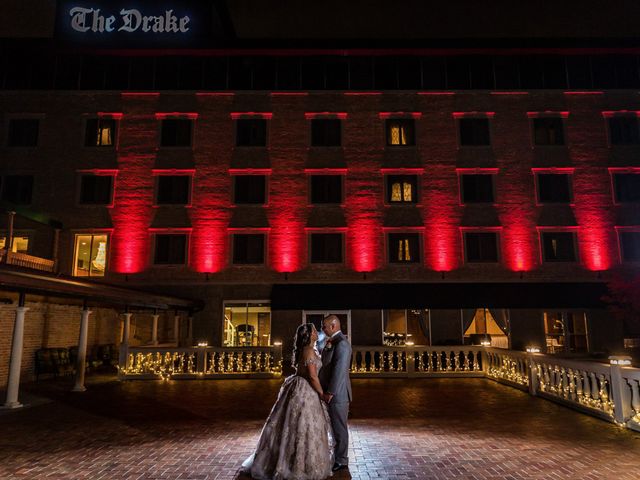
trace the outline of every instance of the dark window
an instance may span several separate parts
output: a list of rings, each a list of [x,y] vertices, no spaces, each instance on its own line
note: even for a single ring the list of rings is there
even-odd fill
[[[192,130],[192,121],[188,119],[167,119],[162,120],[161,137],[161,145],[169,147],[186,147],[191,146]]]
[[[234,234],[233,239],[233,264],[260,264],[264,263],[264,234]]]
[[[466,258],[467,262],[498,262],[498,257],[497,237],[496,233],[490,232],[468,232],[464,234],[465,242]]]
[[[8,146],[13,147],[37,147],[39,130],[39,119],[9,119]]]
[[[264,119],[240,119],[236,121],[236,146],[266,146],[266,141],[267,121]]]
[[[265,186],[266,182],[266,177],[261,175],[238,175],[234,177],[234,203],[241,204],[264,204],[266,195],[265,194],[266,190]]]
[[[112,191],[113,177],[108,175],[84,175],[81,177],[80,198],[80,204],[97,205],[109,205],[112,201]]]
[[[311,178],[311,203],[318,204],[328,203],[333,204],[338,204],[342,202],[342,176],[338,175],[313,175]]]
[[[313,119],[311,122],[311,146],[341,146],[341,121],[338,119]]]
[[[388,239],[388,258],[391,263],[418,263],[420,260],[419,243],[420,245],[419,234],[415,233],[396,234],[389,234]]]
[[[570,174],[541,174],[543,173],[537,175],[538,185],[538,199],[540,203],[570,203],[571,199]]]
[[[183,234],[155,234],[155,249],[154,264],[184,264],[186,260],[186,254],[187,236]]]
[[[635,145],[640,144],[640,136],[638,128],[638,119],[634,116],[615,116],[608,119],[610,139],[611,145]]]
[[[34,181],[33,176],[27,175],[8,175],[3,178],[2,200],[19,205],[26,205],[30,204],[32,200],[33,184]]]
[[[459,120],[460,136],[460,144],[464,146],[477,146],[490,145],[489,119],[485,118],[462,118]]]
[[[562,118],[552,117],[547,117],[543,118],[533,118],[534,138],[534,144],[538,146],[556,146],[565,144]]]
[[[99,119],[90,119],[86,121],[85,144],[87,146],[113,146],[115,143],[116,120],[111,118],[101,118]]]
[[[168,176],[162,175],[157,177],[157,204],[164,204],[185,205],[189,203],[190,183],[191,177],[186,175],[174,176]]]
[[[627,202],[640,202],[640,174],[630,173],[617,173],[613,175],[616,202],[624,203]]]
[[[340,263],[343,261],[342,248],[342,234],[311,234],[311,263]]]
[[[622,257],[623,261],[631,261],[635,262],[640,261],[640,232],[620,232],[620,243],[622,251]]]
[[[493,183],[493,175],[489,174],[461,174],[462,192],[462,199],[463,203],[490,203],[494,202]]]
[[[389,175],[387,178],[387,203],[417,203],[417,176],[413,175]]]
[[[386,121],[386,130],[387,146],[410,146],[415,145],[415,138],[414,119],[392,119]]]
[[[543,232],[542,235],[543,251],[544,261],[549,262],[572,262],[576,260],[575,250],[574,233],[570,232]]]

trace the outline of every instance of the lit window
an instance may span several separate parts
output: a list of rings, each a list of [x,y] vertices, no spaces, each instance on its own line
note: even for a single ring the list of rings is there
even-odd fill
[[[464,236],[466,257],[466,261],[470,263],[481,262],[485,262],[489,263],[498,261],[498,251],[497,234],[493,232],[465,232]]]
[[[408,310],[384,310],[382,317],[383,323],[382,327],[383,335],[382,343],[386,346],[423,345],[430,345],[430,319],[429,310],[423,309],[410,309]]]
[[[490,145],[490,141],[489,118],[461,118],[459,121],[460,145],[465,146],[486,146]]]
[[[386,126],[387,146],[408,146],[415,145],[415,136],[414,119],[392,119],[386,121]]]
[[[570,203],[572,198],[571,193],[571,178],[569,174],[537,173],[538,199],[539,203]]]
[[[619,236],[620,244],[623,262],[636,262],[640,261],[640,231],[620,231]]]
[[[562,353],[587,352],[589,348],[586,314],[582,313],[564,312],[553,311],[555,312],[543,312],[547,353],[551,354]]]
[[[415,233],[407,233],[405,234],[389,234],[388,238],[389,254],[389,261],[392,263],[416,263],[420,261],[419,246],[419,234]]]
[[[572,232],[543,232],[542,235],[543,257],[545,262],[572,262],[576,261],[575,244],[575,234]]]
[[[389,175],[387,178],[387,201],[390,203],[417,203],[417,176],[411,175]]]
[[[116,120],[112,118],[99,118],[97,119],[88,119],[86,123],[85,142],[85,146],[113,146],[115,143]]]
[[[485,342],[490,342],[491,347],[500,348],[509,348],[509,327],[508,310],[504,309],[490,308],[479,308],[475,309],[462,309],[465,344],[477,345],[481,345]]]
[[[186,263],[187,234],[175,234],[155,234],[154,264],[159,265],[182,265]]]
[[[615,199],[617,203],[640,202],[640,173],[614,173],[613,178]]]
[[[187,147],[191,146],[192,140],[192,127],[193,121],[185,118],[171,118],[161,120],[161,146],[170,147]]]
[[[12,246],[11,251],[14,253],[28,253],[29,243],[29,238],[22,236],[14,236],[12,239]],[[4,249],[6,246],[6,237],[0,237],[0,249]]]
[[[264,250],[265,240],[263,234],[233,234],[233,264],[264,264]]]
[[[340,263],[343,261],[342,248],[343,241],[342,234],[336,233],[318,233],[316,234],[311,234],[311,263]]]
[[[39,133],[39,119],[9,119],[8,144],[9,147],[33,147],[37,146]]]
[[[464,174],[460,176],[462,191],[462,199],[463,203],[494,203],[493,178],[492,174]]]
[[[541,118],[533,118],[534,140],[534,144],[537,146],[559,146],[565,144],[562,118],[556,117],[545,117]]]
[[[92,277],[97,276],[104,276],[106,267],[107,247],[107,234],[101,234],[96,235],[86,234],[79,234],[75,236],[75,248],[73,272],[74,276]]]
[[[608,118],[608,122],[610,141],[611,145],[636,145],[640,144],[640,134],[637,117],[634,115],[618,115]]]
[[[87,205],[108,205],[112,203],[112,195],[113,177],[109,175],[81,175],[80,198],[80,204]]]
[[[224,308],[223,330],[224,334],[223,347],[251,347],[268,346],[272,345],[271,330],[271,311],[269,303],[251,302],[236,302],[232,303],[225,303]]]
[[[267,132],[267,121],[264,119],[257,119],[238,119],[236,122],[236,146],[266,146]]]

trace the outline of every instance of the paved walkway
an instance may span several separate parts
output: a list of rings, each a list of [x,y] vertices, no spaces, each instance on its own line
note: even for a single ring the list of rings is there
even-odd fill
[[[355,380],[351,421],[350,471],[335,475],[333,479],[524,479],[637,480],[640,476],[640,435],[488,380],[480,379],[448,379],[376,380]],[[251,380],[143,382],[122,383],[98,378],[90,379],[87,393],[69,393],[70,382],[63,380],[27,386],[29,393],[54,400],[0,416],[0,479],[246,479],[237,471],[242,461],[250,454],[281,381]]]

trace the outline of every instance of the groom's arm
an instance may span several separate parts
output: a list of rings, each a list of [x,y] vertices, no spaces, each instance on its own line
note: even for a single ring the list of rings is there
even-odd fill
[[[349,374],[351,359],[350,349],[347,340],[343,340],[336,345],[336,350],[334,353],[335,365],[333,369],[327,392],[329,395],[334,396],[344,384],[346,382],[346,378]]]

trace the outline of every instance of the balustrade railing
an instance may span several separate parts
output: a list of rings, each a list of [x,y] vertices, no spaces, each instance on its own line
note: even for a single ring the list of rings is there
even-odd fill
[[[280,346],[268,347],[233,348],[205,347],[176,348],[138,347],[129,347],[123,346],[126,350],[126,365],[120,368],[120,375],[122,379],[153,378],[167,379],[174,378],[220,377],[233,377],[272,378],[279,377],[282,372],[282,352]]]
[[[18,252],[12,252],[5,249],[0,249],[0,263],[4,263],[21,267],[48,272],[54,272],[55,261]]]
[[[384,377],[388,376],[397,377],[424,376],[484,376],[482,369],[482,347],[466,346],[408,347],[352,346],[351,377]]]

